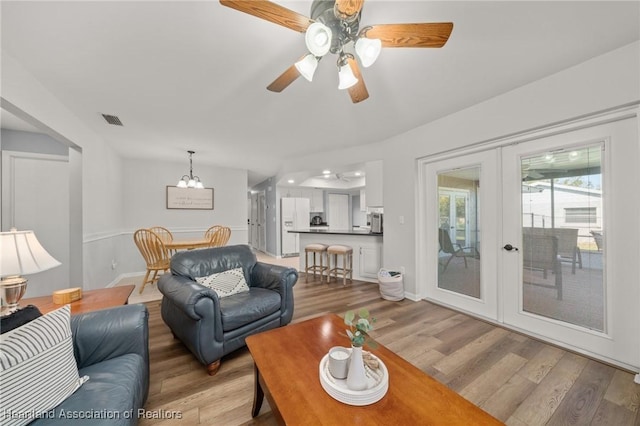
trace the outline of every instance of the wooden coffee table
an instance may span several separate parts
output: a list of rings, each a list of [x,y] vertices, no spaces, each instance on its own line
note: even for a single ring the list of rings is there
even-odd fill
[[[378,402],[365,406],[351,406],[333,399],[322,387],[319,377],[319,363],[332,346],[349,346],[350,342],[346,336],[343,319],[333,313],[247,337],[246,342],[255,363],[255,391],[252,415],[257,417],[265,395],[279,424],[298,425],[336,425],[340,424],[385,425],[471,424],[498,425],[502,423],[427,374],[379,344],[371,352],[383,361],[389,371],[389,388],[387,394]]]
[[[97,310],[109,308],[127,304],[130,295],[135,287],[134,285],[126,285],[122,286],[83,291],[83,298],[71,303],[71,315]],[[50,295],[40,297],[21,299],[20,306],[35,305],[40,311],[42,315],[64,306],[53,303],[53,297]]]

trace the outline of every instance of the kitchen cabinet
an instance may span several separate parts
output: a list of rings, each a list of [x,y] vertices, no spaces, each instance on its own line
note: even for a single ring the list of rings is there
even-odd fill
[[[304,188],[298,187],[296,188],[287,188],[283,193],[283,197],[304,198],[308,199],[310,203],[310,212],[315,213],[320,213],[324,212],[324,195],[322,189],[308,188]]]
[[[290,187],[282,190],[282,198],[308,198],[304,192],[304,190],[300,188],[294,187]]]
[[[322,189],[311,189],[310,192],[310,211],[313,213],[320,213],[324,212],[324,194]]]
[[[363,187],[363,189],[360,189],[360,211],[365,212],[367,211],[366,198],[366,191]]]
[[[375,245],[359,246],[359,276],[362,277],[373,278],[377,279],[378,272],[382,266],[382,246],[378,244]]]
[[[366,206],[371,207],[383,207],[383,164],[382,160],[378,160],[365,163],[366,179],[366,185],[365,189],[366,201]]]

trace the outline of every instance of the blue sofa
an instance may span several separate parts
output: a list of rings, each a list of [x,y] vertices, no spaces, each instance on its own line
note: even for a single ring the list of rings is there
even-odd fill
[[[40,418],[29,424],[34,426],[51,425],[67,425],[71,424],[96,426],[137,425],[139,411],[144,405],[148,395],[149,383],[148,312],[145,305],[133,304],[71,316],[71,328],[74,345],[74,352],[80,376],[87,375],[91,378],[62,403],[55,408],[55,416]],[[92,416],[92,418],[60,418],[61,409],[70,416]]]
[[[161,307],[161,315],[175,337],[181,340],[200,362],[206,366],[210,376],[218,371],[223,356],[244,346],[246,337],[256,333],[286,325],[291,321],[294,309],[293,288],[298,278],[298,273],[295,269],[259,262],[249,246],[244,245],[229,246],[179,252],[171,258],[171,273],[160,277],[158,287],[163,296]],[[196,278],[234,269],[241,268],[250,291],[219,298],[215,291],[196,282]]]

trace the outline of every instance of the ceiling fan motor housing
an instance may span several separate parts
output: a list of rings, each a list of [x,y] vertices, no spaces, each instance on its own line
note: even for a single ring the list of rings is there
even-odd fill
[[[330,52],[334,54],[341,52],[343,46],[356,38],[359,30],[360,12],[349,21],[339,19],[335,14],[334,10],[335,4],[335,0],[314,0],[311,6],[310,17],[314,20],[322,23],[332,30],[332,40]]]

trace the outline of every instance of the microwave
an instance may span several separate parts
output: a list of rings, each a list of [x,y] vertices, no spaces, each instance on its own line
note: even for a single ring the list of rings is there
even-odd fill
[[[371,228],[371,233],[383,233],[383,214],[381,213],[372,213],[371,216],[370,224]]]

